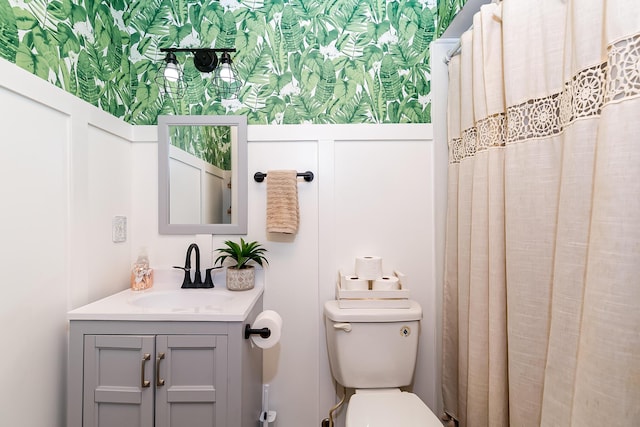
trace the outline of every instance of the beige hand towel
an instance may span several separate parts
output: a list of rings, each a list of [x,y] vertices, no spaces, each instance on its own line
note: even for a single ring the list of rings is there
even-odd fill
[[[281,170],[279,171],[268,171],[266,179],[267,187],[267,231],[273,233],[296,234],[299,222],[299,212],[297,188],[297,171],[293,170]]]

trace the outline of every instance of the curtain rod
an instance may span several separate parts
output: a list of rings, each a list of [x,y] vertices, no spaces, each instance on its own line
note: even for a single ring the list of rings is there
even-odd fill
[[[459,39],[452,49],[448,51],[443,60],[444,63],[448,65],[451,59],[451,58],[460,53],[461,49],[461,39]]]
[[[458,41],[451,50],[448,51],[443,61],[444,63],[448,65],[452,57],[453,57],[460,53],[461,49],[461,36]],[[500,8],[503,0],[491,0],[490,4],[491,3],[496,3]],[[467,31],[471,30],[474,26],[472,24]],[[472,3],[470,2],[464,6]],[[496,13],[494,9],[494,16]],[[488,1],[483,3],[489,3]],[[478,11],[480,8],[478,6]]]

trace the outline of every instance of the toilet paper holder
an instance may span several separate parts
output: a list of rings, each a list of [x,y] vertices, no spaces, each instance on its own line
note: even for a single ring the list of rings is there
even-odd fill
[[[260,329],[252,329],[249,324],[246,324],[245,327],[244,333],[244,337],[245,339],[249,339],[251,335],[260,335],[260,337],[265,339],[270,337],[271,336],[271,332],[269,328],[265,327]]]

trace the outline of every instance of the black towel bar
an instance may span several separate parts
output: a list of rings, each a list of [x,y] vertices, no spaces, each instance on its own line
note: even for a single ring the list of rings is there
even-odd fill
[[[312,171],[308,171],[304,172],[298,172],[297,175],[299,177],[303,177],[306,182],[310,182],[314,180],[314,175]],[[254,175],[254,180],[257,182],[263,182],[265,178],[267,175],[267,173],[257,172]]]

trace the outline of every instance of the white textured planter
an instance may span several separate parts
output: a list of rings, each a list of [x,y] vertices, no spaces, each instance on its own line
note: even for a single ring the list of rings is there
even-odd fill
[[[229,290],[236,291],[248,290],[254,288],[255,282],[255,270],[254,266],[250,266],[242,269],[237,269],[234,267],[227,267],[226,274],[226,285]]]

